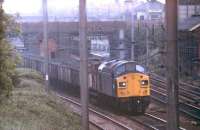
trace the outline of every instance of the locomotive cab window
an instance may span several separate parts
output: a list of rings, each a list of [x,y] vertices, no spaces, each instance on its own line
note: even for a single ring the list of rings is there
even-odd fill
[[[127,63],[126,66],[126,72],[135,72],[136,68],[135,70],[135,64],[131,63]]]
[[[136,71],[144,73],[145,71],[144,67],[140,66],[141,65],[136,65]]]
[[[115,77],[120,75],[124,73],[125,71],[125,66],[123,65],[118,67],[117,67],[116,71],[113,73],[115,73]]]

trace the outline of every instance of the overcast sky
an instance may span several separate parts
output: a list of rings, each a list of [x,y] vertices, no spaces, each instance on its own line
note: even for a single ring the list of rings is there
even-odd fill
[[[33,15],[38,15],[39,12],[41,12],[41,6],[42,0],[4,0],[4,8],[7,13],[18,13],[26,15],[32,14]],[[68,10],[79,7],[78,6],[78,4],[79,0],[46,0],[48,1],[48,5],[50,9],[55,10]],[[96,6],[101,7],[105,6],[110,5],[116,0],[87,0],[88,7],[89,6]],[[121,3],[123,3],[124,0],[117,0]],[[159,1],[163,2],[166,0],[160,0]],[[142,0],[140,1],[144,1],[146,0]]]

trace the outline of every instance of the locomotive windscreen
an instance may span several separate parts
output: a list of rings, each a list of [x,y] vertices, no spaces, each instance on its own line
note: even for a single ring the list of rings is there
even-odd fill
[[[145,68],[140,65],[136,65],[135,63],[129,62],[130,63],[126,63],[121,65],[117,67],[116,68],[114,71],[114,75],[117,76],[118,76],[125,73],[132,72],[136,72],[145,73]]]
[[[122,65],[118,67],[117,68],[115,72],[115,76],[122,75],[120,74],[125,73],[126,69],[125,71],[125,67],[126,66]]]
[[[144,73],[145,72],[145,68],[140,65],[136,65],[136,71]]]

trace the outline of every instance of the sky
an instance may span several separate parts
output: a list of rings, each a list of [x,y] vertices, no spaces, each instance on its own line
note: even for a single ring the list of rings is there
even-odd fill
[[[17,2],[13,2],[14,0],[4,0],[4,2],[3,6],[6,12],[9,13],[19,13],[23,15],[38,15],[41,11],[42,0],[15,0]],[[47,0],[48,2],[48,6],[50,11],[55,10],[53,11],[60,10],[71,10],[78,7],[78,4],[79,0]],[[110,6],[116,0],[87,0],[87,5],[91,7],[91,6],[98,7]],[[124,0],[117,0],[121,3],[123,3]],[[158,0],[164,3],[165,0]],[[142,0],[140,1],[144,1],[146,0]]]

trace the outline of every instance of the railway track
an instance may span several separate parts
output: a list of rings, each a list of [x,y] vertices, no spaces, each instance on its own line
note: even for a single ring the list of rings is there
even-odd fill
[[[186,83],[180,82],[179,86],[180,84],[179,91],[180,95],[190,98],[192,98],[193,102],[196,104],[200,103],[200,87],[192,85]],[[162,78],[157,77],[159,76],[152,75],[151,78],[153,82],[155,82],[156,85],[166,89],[167,85],[166,87],[166,80]]]
[[[108,115],[110,114],[105,114],[105,112],[103,112],[104,114],[101,113],[91,108],[89,108],[90,114],[90,119],[91,117],[92,119],[91,114],[93,115],[94,114],[101,118],[103,118],[104,121],[98,121],[90,120],[90,124],[94,125],[96,127],[101,130],[111,130],[109,129],[116,130],[134,130],[134,127],[133,129],[114,119],[113,119],[114,117]],[[165,120],[150,114],[145,113],[145,115],[135,116],[127,116],[126,115],[125,120],[129,120],[137,123],[146,128],[145,130],[147,129],[152,130],[166,130],[166,124],[167,122]],[[69,102],[78,105],[80,108],[81,104],[77,101],[74,101],[74,100],[68,97],[63,97],[65,96],[57,95],[61,98],[68,101]],[[186,129],[180,128],[180,130],[184,130]],[[112,124],[114,125],[111,125]]]
[[[144,115],[140,116],[133,117],[133,116],[129,118],[134,121],[135,121],[140,124],[143,125],[149,129],[154,130],[166,130],[166,126],[167,122],[166,120],[162,119],[151,114],[145,113]],[[186,130],[183,128],[178,128],[181,130]]]
[[[132,130],[134,129],[130,128],[129,127],[114,119],[93,109],[91,108],[89,108],[89,115],[90,119],[89,117],[90,124],[95,126],[96,127],[101,130],[111,130],[109,129],[118,130]],[[69,97],[67,97],[57,94],[57,96],[64,100],[73,104],[74,106],[75,104],[76,109],[80,109],[76,111],[80,116],[81,112],[80,114],[81,111],[80,110],[81,104],[77,101],[74,100]]]
[[[200,97],[199,99],[200,95],[200,86],[197,86],[182,82],[181,82],[178,84],[182,87],[179,88],[182,93],[186,92],[184,93],[189,93],[196,97],[197,102],[199,101],[200,103]],[[162,77],[157,76],[159,75],[151,74],[151,79],[157,81],[157,83],[161,84],[161,85],[166,87],[166,79]]]
[[[98,108],[97,111],[95,106],[95,108],[91,106],[90,105],[89,112],[90,110],[90,114],[94,114],[101,117],[102,118],[106,120],[104,121],[98,122],[98,123],[94,121],[90,120],[90,123],[96,127],[101,130],[111,130],[109,129],[116,130],[134,130],[135,128],[130,127],[130,124],[126,122],[135,122],[139,124],[144,127],[145,130],[166,130],[166,125],[167,121],[156,116],[151,114],[146,113],[143,115],[135,116],[123,115],[117,116],[118,115],[114,116],[113,115]],[[78,105],[80,108],[81,104],[77,101],[76,101],[69,97],[65,97],[60,95],[57,95],[61,98],[68,101],[69,102]],[[113,127],[113,125],[110,125],[110,123],[115,125],[117,127]],[[180,130],[185,130],[184,128],[180,128]],[[123,125],[125,124],[129,124],[129,126]],[[119,119],[122,118],[121,116],[123,116],[123,118],[124,119]],[[101,122],[106,122],[106,124],[105,124]],[[109,123],[109,127],[107,127],[108,125]],[[136,127],[135,125],[134,127]],[[90,117],[91,119],[91,116]],[[118,120],[115,120],[116,119]]]
[[[148,128],[148,129],[155,130],[166,130],[166,122],[164,120],[149,114],[145,114],[145,115],[133,117],[133,116],[129,118],[132,120]]]
[[[200,120],[200,108],[189,103],[181,101],[179,101],[179,110],[189,116],[197,120]],[[167,103],[167,95],[156,90],[152,89],[151,92],[152,96],[151,97],[155,100],[165,104]]]
[[[197,120],[200,120],[200,108],[199,104],[200,96],[200,88],[181,82],[180,85],[182,87],[179,87],[179,110],[189,116]],[[151,97],[155,100],[165,104],[167,103],[167,97],[166,92],[167,94],[166,87],[167,89],[166,81],[162,79],[157,76],[153,77],[152,75],[151,79],[152,85],[151,93]],[[191,88],[193,89],[190,89]],[[194,91],[195,90],[197,91]]]

